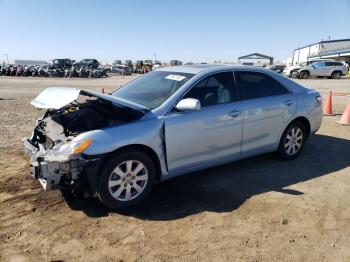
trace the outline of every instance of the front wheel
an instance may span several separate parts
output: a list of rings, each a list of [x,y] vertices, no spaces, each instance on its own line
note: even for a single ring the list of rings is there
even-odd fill
[[[301,122],[295,121],[290,124],[286,129],[283,134],[281,138],[278,150],[278,152],[281,158],[285,160],[291,160],[297,158],[303,148],[305,142],[306,136],[305,128],[303,124]]]
[[[309,77],[309,73],[306,71],[302,71],[300,74],[300,78],[303,79],[307,79]]]
[[[289,77],[294,79],[295,78],[297,77],[298,73],[295,69],[294,71],[291,71]]]
[[[128,208],[142,201],[149,193],[154,183],[156,170],[153,161],[148,155],[141,151],[134,150],[131,152],[122,152],[108,162],[100,175],[98,183],[98,196],[102,203],[110,208],[119,210]]]

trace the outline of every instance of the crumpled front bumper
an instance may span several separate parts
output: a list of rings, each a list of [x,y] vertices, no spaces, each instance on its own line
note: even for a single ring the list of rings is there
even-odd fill
[[[39,150],[28,141],[26,138],[23,142],[23,148],[24,152],[30,159],[30,175],[34,178],[38,180],[41,184],[44,190],[47,191],[55,189],[59,189],[63,187],[63,179],[65,183],[70,180],[73,182],[78,179],[78,177],[82,170],[82,165],[80,159],[71,160],[64,162],[53,162],[45,161],[44,155],[43,148]]]

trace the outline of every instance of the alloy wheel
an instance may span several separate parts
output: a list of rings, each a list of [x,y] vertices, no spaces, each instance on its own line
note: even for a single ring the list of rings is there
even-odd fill
[[[119,164],[112,172],[109,177],[108,184],[108,188],[110,193],[112,197],[120,201],[128,201],[132,200],[136,198],[143,192],[146,187],[148,180],[148,171],[145,165],[141,162],[137,160],[128,160]]]
[[[300,74],[300,78],[303,79],[307,79],[309,75],[307,72],[301,72]]]
[[[335,79],[340,79],[341,77],[341,76],[340,72],[337,72],[333,73],[333,74],[332,78]]]
[[[303,142],[303,133],[301,129],[299,127],[295,126],[296,127],[291,128],[287,134],[284,145],[286,153],[290,156],[292,156],[298,153],[302,146]]]

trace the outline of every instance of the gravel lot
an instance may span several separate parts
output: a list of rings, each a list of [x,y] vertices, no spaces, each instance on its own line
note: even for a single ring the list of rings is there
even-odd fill
[[[43,89],[50,86],[73,86],[96,90],[111,91],[135,77],[114,76],[106,79],[56,79],[0,77],[0,255],[0,261],[160,261],[185,261],[189,260],[206,261],[350,261],[350,127],[336,124],[341,115],[325,117],[321,129],[308,142],[301,156],[296,160],[289,162],[280,161],[271,153],[184,176],[158,185],[143,205],[135,210],[124,213],[117,213],[106,209],[95,199],[66,201],[59,192],[43,192],[39,184],[28,176],[28,162],[21,153],[20,139],[31,134],[35,119],[44,112],[35,109],[28,103]],[[350,93],[350,79],[333,80],[323,79],[312,79],[300,81],[306,86],[317,89],[325,96],[329,90],[340,93]],[[338,96],[333,99],[334,111],[341,113],[350,97]]]

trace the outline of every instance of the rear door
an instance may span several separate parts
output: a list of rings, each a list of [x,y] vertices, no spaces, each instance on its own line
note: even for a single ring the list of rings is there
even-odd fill
[[[184,170],[203,165],[210,165],[210,163],[241,154],[241,145],[243,122],[243,107],[242,102],[237,101],[237,91],[233,79],[233,71],[214,74],[207,77],[191,88],[191,90],[182,98],[191,98],[198,99],[201,103],[200,111],[178,112],[174,109],[165,117],[165,131],[166,151],[169,173],[180,172]]]
[[[293,95],[288,89],[271,77],[264,73],[249,71],[237,71],[235,74],[241,96],[241,99],[244,103],[244,121],[242,145],[242,153],[248,153],[261,150],[268,150],[274,147],[278,142],[287,122],[289,121],[296,111],[296,101]]]
[[[325,72],[327,76],[331,76],[333,71],[335,70],[333,69],[337,69],[336,68],[337,63],[335,62],[325,62]]]

